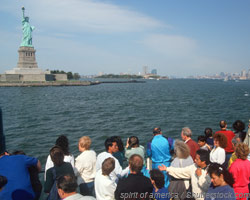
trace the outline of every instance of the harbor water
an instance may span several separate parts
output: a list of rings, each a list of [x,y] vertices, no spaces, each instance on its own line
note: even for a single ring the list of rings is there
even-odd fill
[[[62,134],[66,135],[69,139],[71,153],[75,156],[79,155],[77,144],[80,137],[86,135],[92,139],[92,148],[98,153],[104,150],[104,141],[109,136],[116,135],[121,136],[125,144],[127,137],[134,135],[138,136],[141,144],[145,146],[152,136],[152,128],[159,126],[162,128],[164,135],[175,138],[180,138],[181,129],[185,126],[191,127],[193,133],[193,137],[196,141],[198,135],[202,135],[205,128],[210,127],[215,131],[219,129],[219,121],[223,119],[227,121],[230,129],[232,128],[232,124],[235,120],[239,119],[247,123],[250,117],[250,81],[230,81],[224,82],[220,80],[183,80],[149,80],[144,83],[108,84],[103,84],[91,86],[81,87],[74,86],[70,87],[16,87],[12,88],[4,87],[0,88],[0,103],[3,113],[4,134],[5,132],[7,150],[11,152],[15,150],[22,150],[28,155],[38,157],[44,167],[46,159],[50,149],[54,144],[57,137]]]

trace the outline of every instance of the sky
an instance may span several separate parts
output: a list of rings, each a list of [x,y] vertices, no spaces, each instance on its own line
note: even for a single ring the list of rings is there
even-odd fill
[[[193,75],[210,75],[222,72],[232,73],[250,69],[250,0],[140,0],[36,0],[0,0],[0,74],[17,66],[18,51],[22,38],[22,27],[21,23],[22,15],[21,6],[25,6],[25,15],[29,16],[31,25],[36,27],[33,33],[33,45],[36,50],[36,59],[38,63],[38,67],[42,69],[71,71],[83,75],[90,75],[102,73],[130,73],[137,74],[142,71],[143,66],[148,66],[149,72],[153,69],[157,69],[158,74],[162,75],[182,77]]]

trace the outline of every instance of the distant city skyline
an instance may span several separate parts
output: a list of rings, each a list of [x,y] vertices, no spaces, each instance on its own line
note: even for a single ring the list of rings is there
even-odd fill
[[[222,72],[230,73],[241,72],[244,68],[247,72],[250,67],[250,17],[249,13],[250,7],[250,1],[221,0],[199,1],[194,0],[184,1],[159,0],[155,1],[151,0],[137,1],[129,0],[125,1],[121,0],[45,0],[41,1],[23,0],[17,1],[1,0],[0,15],[0,41],[1,45],[0,62],[0,74],[15,67],[18,59],[17,50],[21,42],[22,34],[21,26],[22,6],[26,7],[26,15],[30,17],[30,23],[36,27],[33,33],[33,46],[37,50],[36,55],[39,68],[53,70],[57,69],[67,71],[77,72],[82,75],[98,74],[100,72],[118,74],[122,72],[134,74],[143,73],[142,66],[148,66],[148,70],[157,69],[157,74],[162,75],[181,77],[213,75]]]

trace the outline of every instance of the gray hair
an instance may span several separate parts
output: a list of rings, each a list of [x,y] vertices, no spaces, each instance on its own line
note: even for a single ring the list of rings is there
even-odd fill
[[[187,144],[182,141],[178,140],[176,140],[174,146],[174,148],[175,154],[177,158],[186,159],[190,154],[190,150]]]
[[[190,128],[189,127],[185,127],[181,129],[183,130],[182,131],[183,135],[188,136],[186,137],[191,137],[192,136],[192,132]]]
[[[233,141],[231,141],[234,146],[236,146],[236,144],[241,143],[241,140],[239,136],[240,135],[236,135],[232,140]]]

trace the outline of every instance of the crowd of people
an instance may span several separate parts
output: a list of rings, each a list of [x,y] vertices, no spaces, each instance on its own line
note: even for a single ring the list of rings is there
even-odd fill
[[[160,200],[171,199],[175,200],[194,199],[201,200],[232,199],[248,199],[250,182],[249,140],[250,128],[245,132],[245,124],[238,119],[233,125],[234,131],[228,130],[226,121],[222,120],[220,124],[220,130],[214,133],[211,128],[206,128],[203,134],[198,136],[197,143],[192,139],[192,130],[187,127],[182,128],[180,135],[180,140],[164,136],[160,127],[154,128],[152,139],[148,142],[146,150],[140,143],[137,136],[132,136],[128,138],[125,146],[120,136],[113,136],[106,139],[104,143],[105,150],[97,155],[95,151],[91,149],[91,138],[85,135],[79,139],[78,148],[80,153],[76,158],[70,153],[68,138],[64,135],[59,136],[50,151],[45,165],[44,182],[43,187],[38,175],[42,167],[40,162],[37,158],[29,157],[22,151],[16,151],[11,154],[4,150],[0,151],[0,200],[31,200],[40,198],[42,191],[47,194],[46,199],[83,200],[91,199],[104,200],[145,199]]]

